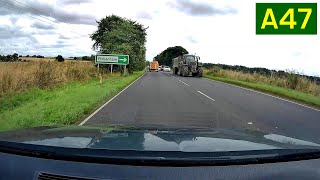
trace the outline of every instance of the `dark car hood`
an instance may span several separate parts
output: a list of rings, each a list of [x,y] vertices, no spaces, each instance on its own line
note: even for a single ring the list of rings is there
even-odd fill
[[[154,151],[171,151],[194,152],[207,152],[230,151],[264,150],[269,149],[281,149],[320,148],[320,145],[315,143],[288,137],[274,134],[255,131],[222,129],[162,129],[140,128],[121,126],[93,127],[65,126],[54,127],[40,127],[0,133],[0,141],[6,141],[42,145],[75,148],[89,148],[98,149],[121,150]]]

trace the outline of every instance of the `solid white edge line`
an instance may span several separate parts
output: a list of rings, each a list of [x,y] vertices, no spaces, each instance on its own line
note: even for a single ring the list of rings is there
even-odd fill
[[[205,94],[200,91],[196,91],[199,93],[211,100],[214,101],[216,101],[210,97],[209,96]]]
[[[172,74],[171,76],[179,81],[187,86],[190,86],[188,84],[178,78],[174,77]]]
[[[91,118],[103,108],[108,104],[114,99],[118,96],[133,84],[145,75],[147,73],[144,73],[144,74],[130,84],[117,94],[109,100],[95,111],[83,121],[77,126],[81,126],[83,125]]]
[[[302,104],[292,101],[282,98],[275,96],[265,93],[254,90],[247,88],[246,88],[239,86],[235,85],[222,82],[207,78],[204,78],[218,83],[219,83],[228,85],[242,89],[254,92],[260,94],[275,98],[281,100],[295,104],[300,106],[314,110],[320,112],[320,109],[318,109]]]

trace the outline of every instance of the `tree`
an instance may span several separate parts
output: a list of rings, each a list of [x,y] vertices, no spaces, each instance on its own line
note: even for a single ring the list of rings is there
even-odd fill
[[[11,61],[12,60],[12,56],[11,55],[7,55],[5,59],[5,61]]]
[[[77,60],[77,57],[75,57],[72,59]]]
[[[16,53],[15,52],[12,56],[13,61],[17,61],[18,59],[18,54]]]
[[[95,55],[92,54],[90,57],[91,62],[92,61],[95,61]]]
[[[54,59],[57,60],[59,62],[64,62],[64,58],[60,55],[59,55]]]
[[[120,24],[125,21],[125,19],[115,15],[110,15],[112,16],[107,16],[99,21],[95,21],[98,23],[98,27],[97,31],[96,31],[90,36],[91,38],[94,42],[93,47],[93,49],[98,50],[102,47],[101,46],[103,40],[103,36],[104,34],[109,32]]]
[[[145,66],[145,56],[146,50],[145,46],[146,38],[146,29],[143,25],[131,20],[112,15],[113,16],[107,16],[98,22],[98,30],[91,35],[92,40],[94,41],[93,48],[100,51],[100,53],[111,54],[128,54],[130,58],[129,65],[129,72],[137,70],[142,70]]]
[[[90,57],[86,56],[84,56],[80,59],[85,60],[90,60]]]
[[[175,46],[173,47],[169,47],[165,50],[163,51],[155,57],[154,58],[158,61],[160,65],[166,65],[171,66],[172,64],[172,59],[179,56],[184,54],[188,54],[188,51],[184,48],[180,46]]]
[[[29,57],[29,55],[26,55],[26,57]]]

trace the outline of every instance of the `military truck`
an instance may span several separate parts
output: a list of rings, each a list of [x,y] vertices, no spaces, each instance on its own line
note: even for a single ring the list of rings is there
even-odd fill
[[[172,59],[172,65],[173,73],[185,77],[190,75],[200,77],[202,77],[203,72],[202,67],[202,63],[199,62],[200,58],[199,56],[185,54]]]

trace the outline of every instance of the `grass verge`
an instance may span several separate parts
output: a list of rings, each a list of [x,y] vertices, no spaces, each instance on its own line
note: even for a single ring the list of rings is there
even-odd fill
[[[274,86],[260,83],[254,83],[236,80],[231,79],[222,77],[218,77],[204,74],[206,75],[203,76],[209,79],[210,79],[219,81],[244,87],[264,92],[289,99],[306,104],[311,105],[315,107],[320,108],[320,97],[290,89],[279,87]]]
[[[20,128],[32,127],[48,125],[67,125],[76,123],[82,117],[91,113],[94,109],[96,107],[109,99],[143,74],[145,72],[141,71],[142,72],[135,72],[127,77],[113,76],[104,79],[101,85],[98,79],[95,78],[85,82],[73,82],[51,90],[34,89],[2,99],[0,103],[0,131],[10,130]]]

